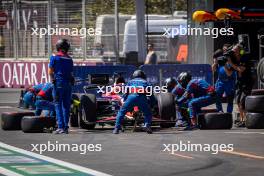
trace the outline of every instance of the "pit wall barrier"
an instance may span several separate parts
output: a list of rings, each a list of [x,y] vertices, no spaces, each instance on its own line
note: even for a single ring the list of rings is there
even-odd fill
[[[0,88],[22,88],[41,83],[51,82],[48,74],[48,62],[42,61],[0,61]],[[193,76],[193,78],[198,78],[205,79],[207,82],[212,83],[212,75],[211,68],[209,64],[163,64],[159,65],[143,65],[138,67],[146,73],[150,82],[154,85],[161,85],[166,78],[171,77],[177,77],[181,71],[185,71],[190,72]],[[135,66],[129,65],[105,65],[93,63],[92,65],[85,62],[83,63],[77,63],[77,65],[83,65],[81,66],[74,66],[74,76],[78,79],[84,79],[88,77],[88,74],[100,73],[113,74],[117,72],[125,72],[123,75],[127,81],[130,79],[133,71],[137,69]],[[88,83],[84,82],[73,87],[73,92],[83,92],[83,86]]]
[[[172,77],[177,78],[178,75],[182,72],[188,72],[192,74],[192,78],[196,78],[205,79],[208,83],[212,84],[212,73],[211,66],[208,64],[162,64],[160,65],[143,65],[139,67],[142,70],[146,73],[148,77],[148,81],[155,85],[162,85],[165,79],[169,77]]]

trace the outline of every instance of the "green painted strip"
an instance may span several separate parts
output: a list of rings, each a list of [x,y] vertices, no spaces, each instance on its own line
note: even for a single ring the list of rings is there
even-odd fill
[[[0,142],[0,162],[0,167],[13,172],[19,174],[26,176],[54,176],[85,176],[102,175],[107,176],[107,174],[106,174],[85,168],[75,165],[51,158],[44,156],[40,155],[17,148],[17,151],[15,151],[15,147],[13,148],[14,150],[9,149],[2,147],[1,148],[1,144],[5,145],[7,145]],[[6,173],[0,173],[5,175],[9,175]],[[52,161],[52,162],[48,161],[48,159]],[[73,165],[70,168],[69,165]],[[62,164],[60,163],[64,163],[64,165]],[[34,157],[37,156],[39,157]],[[53,162],[56,161],[58,162]]]

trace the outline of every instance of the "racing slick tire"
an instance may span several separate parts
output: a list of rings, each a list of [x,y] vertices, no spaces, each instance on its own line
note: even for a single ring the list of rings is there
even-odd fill
[[[264,113],[247,113],[246,116],[246,120],[245,124],[248,129],[264,129]]]
[[[1,128],[4,130],[21,130],[21,121],[24,116],[34,116],[34,112],[3,112],[1,116]]]
[[[169,123],[161,122],[160,125],[161,128],[170,128],[175,126],[175,122],[171,123],[170,121]]]
[[[176,117],[176,109],[175,104],[174,95],[170,93],[159,93],[161,94],[156,94],[156,98],[158,103],[158,110],[160,118],[160,119],[170,121],[175,121]]]
[[[251,95],[256,95],[254,96],[259,95],[264,95],[264,89],[253,89],[251,93]]]
[[[82,94],[80,98],[80,107],[78,119],[79,127],[81,128],[90,130],[95,128],[97,119],[96,116],[96,96],[93,94]]]
[[[264,58],[262,58],[259,62],[257,68],[257,73],[258,77],[263,84],[264,82]]]
[[[256,95],[252,96],[248,96],[246,97],[245,106],[245,110],[248,112],[264,112],[264,95]]]
[[[79,126],[78,122],[79,108],[75,108],[73,104],[74,99],[75,100],[79,101],[80,97],[79,99],[79,94],[72,94],[72,104],[70,116],[70,120],[69,120],[71,128],[72,127],[77,127]]]
[[[233,124],[232,114],[230,113],[206,113],[208,114],[200,115],[199,118],[199,123],[200,129],[231,129]]]
[[[55,128],[56,124],[56,119],[54,118],[49,117],[31,116],[26,116],[22,118],[21,124],[21,128],[24,133],[40,133],[44,132],[44,129],[47,128]]]
[[[218,112],[216,108],[202,108],[201,111],[203,112],[200,112],[204,114],[207,113],[214,113]]]

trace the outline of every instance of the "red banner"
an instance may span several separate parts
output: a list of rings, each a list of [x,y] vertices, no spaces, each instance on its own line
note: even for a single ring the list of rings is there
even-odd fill
[[[3,62],[3,60],[0,64],[1,75],[0,80],[0,86],[3,87],[15,87],[13,88],[27,87],[31,85],[35,85],[41,83],[45,83],[50,81],[50,79],[48,75],[48,62],[25,62],[7,61]]]
[[[50,79],[48,73],[48,61],[0,61],[0,70],[1,74],[0,81],[0,87],[3,88],[9,88],[7,87],[16,88],[21,88],[42,83],[50,82]],[[97,65],[97,63],[96,62],[86,61],[74,61],[74,65],[78,65],[82,66],[89,65]],[[103,64],[104,65],[106,63],[102,63],[98,62],[98,64],[102,65]]]

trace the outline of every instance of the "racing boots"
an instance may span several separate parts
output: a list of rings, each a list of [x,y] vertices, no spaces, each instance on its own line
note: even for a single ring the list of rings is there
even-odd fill
[[[65,133],[64,129],[58,128],[55,132],[55,134],[64,134]]]
[[[199,126],[198,126],[196,117],[192,117],[194,118],[191,118],[191,122],[189,126],[188,124],[188,126],[184,128],[184,131],[190,131],[199,129]]]
[[[113,131],[113,134],[119,134],[119,132],[120,128],[115,127]]]
[[[144,128],[143,126],[143,131],[147,132],[148,134],[152,134],[152,130],[150,126],[145,126]]]

